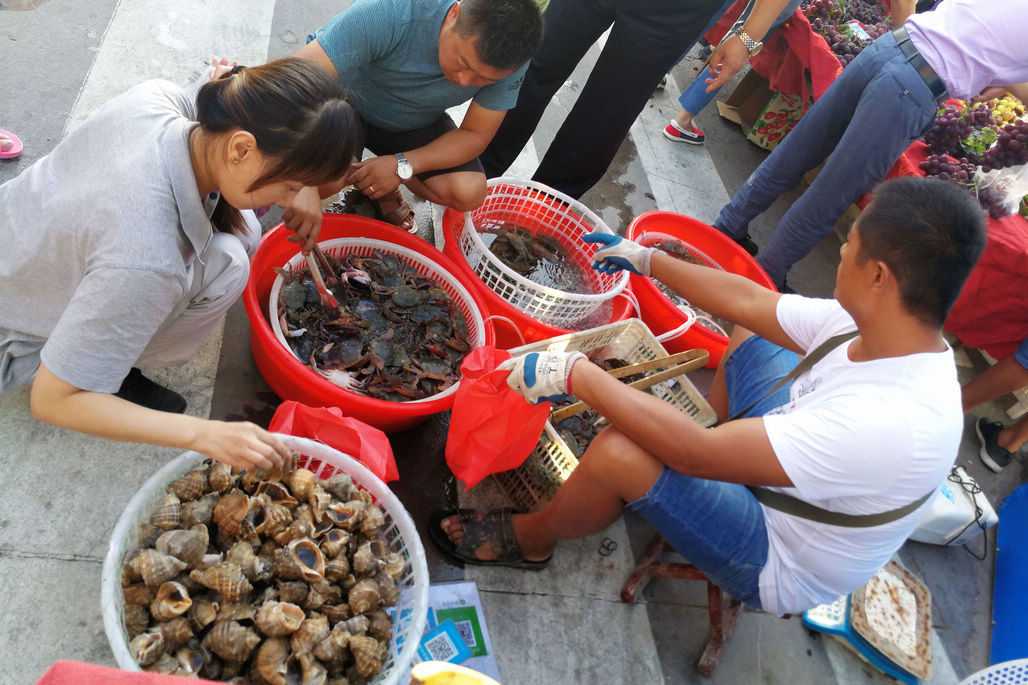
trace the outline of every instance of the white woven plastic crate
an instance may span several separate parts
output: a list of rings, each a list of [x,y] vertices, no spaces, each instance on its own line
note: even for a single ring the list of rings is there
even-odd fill
[[[578,459],[548,420],[539,442],[534,450],[519,468],[495,474],[493,477],[511,502],[520,510],[531,510],[549,501],[578,463]],[[668,355],[663,347],[645,324],[640,319],[629,319],[574,333],[556,337],[509,350],[513,356],[534,352],[553,350],[580,351],[588,355],[604,359],[617,358],[633,363],[652,360]],[[682,375],[670,381],[651,386],[650,393],[677,408],[702,426],[712,426],[717,420],[717,414],[700,392],[686,376]]]
[[[556,327],[575,328],[621,292],[628,283],[629,273],[606,274],[591,269],[592,255],[600,248],[581,239],[584,234],[592,232],[613,233],[599,217],[581,203],[545,185],[529,181],[507,178],[498,178],[489,180],[486,198],[481,206],[459,218],[454,228],[460,249],[472,270],[491,290],[512,306],[534,319]],[[520,275],[506,265],[489,250],[478,233],[484,230],[498,228],[512,223],[536,235],[543,234],[557,241],[565,251],[570,262],[580,269],[590,293],[574,293],[542,285]]]
[[[429,583],[426,556],[414,523],[400,501],[382,481],[356,459],[318,442],[289,435],[275,434],[293,451],[300,454],[299,465],[314,472],[319,479],[326,479],[337,472],[348,473],[357,487],[368,492],[385,514],[384,538],[392,550],[402,555],[406,562],[403,574],[396,582],[400,592],[394,615],[393,638],[381,671],[370,683],[374,685],[398,685],[412,663],[427,622]],[[168,485],[205,460],[206,456],[196,452],[185,452],[167,464],[148,479],[132,498],[114,528],[102,568],[101,606],[105,632],[119,668],[131,671],[141,670],[128,649],[129,641],[125,626],[124,603],[121,581],[122,563],[137,550],[139,524],[147,520],[164,495]]]

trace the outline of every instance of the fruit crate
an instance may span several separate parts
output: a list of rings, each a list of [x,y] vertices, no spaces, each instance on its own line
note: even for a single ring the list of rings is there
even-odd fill
[[[495,481],[514,506],[523,511],[534,510],[547,503],[578,464],[578,459],[548,420],[538,444],[519,468],[492,475]],[[511,349],[512,355],[553,350],[580,351],[589,356],[602,359],[619,358],[631,364],[656,359],[667,355],[665,349],[645,324],[640,319],[628,319],[579,332],[556,337]],[[716,413],[693,383],[684,375],[650,387],[648,392],[677,408],[701,425],[709,428],[717,419]]]

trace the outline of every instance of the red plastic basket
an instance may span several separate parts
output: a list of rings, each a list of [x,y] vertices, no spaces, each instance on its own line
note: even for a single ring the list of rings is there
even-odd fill
[[[295,400],[314,407],[331,406],[338,407],[347,415],[357,418],[386,432],[401,431],[416,425],[431,415],[447,410],[452,406],[454,394],[418,402],[393,402],[376,399],[342,389],[313,372],[284,347],[274,334],[266,318],[268,299],[272,285],[277,275],[273,268],[282,266],[299,251],[299,245],[286,241],[293,234],[281,224],[265,234],[251,262],[251,275],[243,294],[244,305],[251,327],[251,350],[258,368],[268,385],[283,399]],[[352,215],[325,214],[319,240],[354,237],[371,238],[388,241],[423,255],[462,282],[459,267],[452,260],[421,239],[384,222]],[[485,305],[478,293],[465,285],[475,307],[485,316]],[[485,339],[477,344],[495,344],[493,325],[485,321]]]
[[[473,290],[484,303],[483,312],[486,316],[486,323],[494,324],[496,345],[499,349],[507,349],[579,331],[550,325],[530,316],[505,300],[486,285],[470,266],[458,244],[465,220],[465,214],[447,208],[443,213],[442,226],[444,234],[444,254],[457,266],[453,273],[469,290]],[[612,299],[612,312],[609,319],[600,324],[618,322],[637,315],[634,295],[630,293],[630,286],[626,286],[622,293]]]
[[[690,246],[726,271],[742,275],[772,290],[777,290],[770,278],[755,260],[734,241],[713,227],[687,216],[667,211],[651,211],[638,216],[629,226],[626,233],[628,239],[647,245],[669,237]],[[658,338],[669,354],[697,348],[706,349],[710,356],[709,369],[717,366],[728,344],[727,336],[697,324],[665,339],[663,335],[680,327],[687,322],[688,316],[648,278],[632,274],[629,285],[637,298],[642,312],[642,319]]]

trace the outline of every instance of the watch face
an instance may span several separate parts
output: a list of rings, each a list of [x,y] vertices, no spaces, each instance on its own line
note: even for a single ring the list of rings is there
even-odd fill
[[[409,180],[413,174],[413,169],[411,165],[407,160],[403,154],[396,154],[397,164],[397,174],[401,180]]]

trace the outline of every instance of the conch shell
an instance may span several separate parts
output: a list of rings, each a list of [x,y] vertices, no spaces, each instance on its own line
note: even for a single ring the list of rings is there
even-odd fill
[[[303,604],[304,608],[310,610],[316,610],[325,605],[332,605],[336,604],[342,600],[342,589],[337,585],[322,578],[311,583],[309,592]]]
[[[313,650],[313,655],[328,666],[340,666],[347,654],[346,650],[351,634],[339,625],[330,632],[329,636],[317,643]]]
[[[177,528],[181,525],[181,503],[178,497],[169,493],[163,497],[159,505],[151,515],[150,522],[155,526],[163,530],[169,530]]]
[[[198,649],[189,647],[185,647],[178,650],[175,655],[179,665],[175,674],[185,676],[198,676],[206,662],[203,652]]]
[[[370,542],[365,542],[358,547],[353,557],[353,572],[358,576],[368,576],[373,575],[377,572],[379,561],[372,551]]]
[[[323,614],[312,613],[310,617],[304,620],[296,631],[291,635],[290,642],[293,654],[298,657],[312,650],[315,645],[328,636],[330,631],[327,618]]]
[[[307,468],[300,468],[293,471],[284,478],[293,496],[299,501],[304,501],[308,500],[311,490],[314,486],[317,479],[315,474]]]
[[[147,606],[140,604],[126,604],[124,607],[126,630],[130,638],[134,637],[143,632],[148,628],[150,621],[150,616]]]
[[[181,525],[185,528],[191,528],[196,525],[204,524],[205,525],[212,520],[214,506],[220,498],[217,493],[209,493],[196,500],[181,504],[182,516],[182,521]]]
[[[349,591],[348,600],[350,607],[354,614],[362,614],[376,608],[381,605],[382,600],[378,584],[373,578],[365,578],[357,582]]]
[[[285,485],[280,482],[268,481],[259,485],[256,491],[258,497],[263,496],[267,498],[271,501],[291,509],[295,508],[298,504],[298,500],[293,496]]]
[[[374,504],[368,504],[365,510],[363,518],[360,524],[360,531],[367,537],[374,537],[385,524],[385,515],[382,509]]]
[[[299,662],[301,667],[302,681],[304,685],[327,685],[328,674],[326,667],[316,659],[313,654],[308,652],[296,657]]]
[[[234,621],[216,623],[203,641],[203,645],[209,648],[217,655],[230,662],[241,663],[245,661],[253,650],[261,641],[260,636],[253,630],[245,627]]]
[[[258,611],[256,617],[256,623],[259,630],[265,635],[271,637],[279,637],[292,634],[299,628],[305,617],[303,609],[295,604],[277,601],[269,601],[264,603]]]
[[[260,524],[256,527],[256,532],[261,535],[273,536],[287,528],[292,522],[293,517],[289,508],[282,504],[271,500],[267,495],[259,495],[258,497],[262,503],[263,519]]]
[[[333,559],[339,556],[347,547],[350,539],[350,535],[346,530],[335,528],[328,531],[321,540],[321,548],[326,557]]]
[[[191,567],[205,555],[209,542],[208,531],[206,525],[195,525],[188,530],[178,529],[165,532],[157,540],[154,546],[157,550],[173,556],[186,563],[187,567]]]
[[[164,652],[165,638],[159,629],[153,629],[138,635],[132,639],[129,645],[130,652],[138,663],[142,666],[148,666],[157,662]]]
[[[325,569],[325,559],[319,547],[311,539],[298,539],[290,542],[287,547],[290,558],[296,563],[300,571],[300,577],[308,582],[312,582],[323,578]]]
[[[239,537],[242,524],[252,507],[252,498],[240,490],[235,490],[223,495],[214,507],[213,520],[222,534],[231,538]]]
[[[382,642],[387,642],[391,639],[393,628],[392,620],[386,611],[378,609],[366,615],[369,620],[368,634]]]
[[[322,488],[330,493],[341,501],[345,502],[355,498],[356,490],[350,475],[340,472],[339,471],[321,483]]]
[[[189,577],[205,586],[220,593],[229,602],[236,602],[248,594],[253,587],[243,574],[240,565],[227,561],[213,567],[202,570],[192,570]]]
[[[154,591],[149,587],[144,584],[135,584],[123,587],[124,601],[126,605],[137,604],[148,607],[155,597]]]
[[[325,570],[325,578],[330,581],[335,582],[339,582],[343,580],[350,571],[349,564],[344,555],[333,559],[326,563]]]
[[[254,552],[253,548],[249,543],[242,541],[238,541],[230,548],[226,554],[225,560],[239,565],[244,576],[252,582],[256,582],[265,576],[265,570],[263,562],[258,558]]]
[[[218,603],[212,601],[204,596],[196,599],[188,610],[187,615],[196,632],[199,632],[215,621],[220,607]]]
[[[210,465],[207,475],[208,482],[212,490],[219,493],[223,493],[230,489],[235,483],[235,478],[229,465],[221,462],[215,462]]]
[[[367,506],[362,500],[353,500],[343,503],[337,502],[330,505],[324,515],[336,525],[349,531],[355,530],[358,526],[363,518],[365,510]]]
[[[172,556],[153,549],[143,549],[128,563],[142,578],[144,583],[149,586],[158,586],[172,579],[188,566],[180,560]]]
[[[175,649],[184,645],[195,635],[187,618],[181,616],[169,621],[158,623],[157,627],[164,636],[166,649],[170,648]]]
[[[363,676],[369,678],[380,672],[385,656],[385,646],[374,638],[362,635],[356,635],[349,638],[349,648],[355,659],[358,672]]]
[[[281,637],[271,637],[262,643],[255,657],[255,668],[263,680],[270,685],[285,685],[289,682],[299,682],[298,678],[289,678],[298,674],[290,672],[290,668],[293,664],[288,640]]]
[[[208,487],[207,471],[207,467],[199,467],[189,471],[181,477],[169,484],[168,489],[171,493],[175,494],[181,502],[196,500],[206,492]]]
[[[150,607],[150,613],[156,621],[168,621],[185,613],[192,604],[188,591],[180,582],[171,581],[161,584]]]

